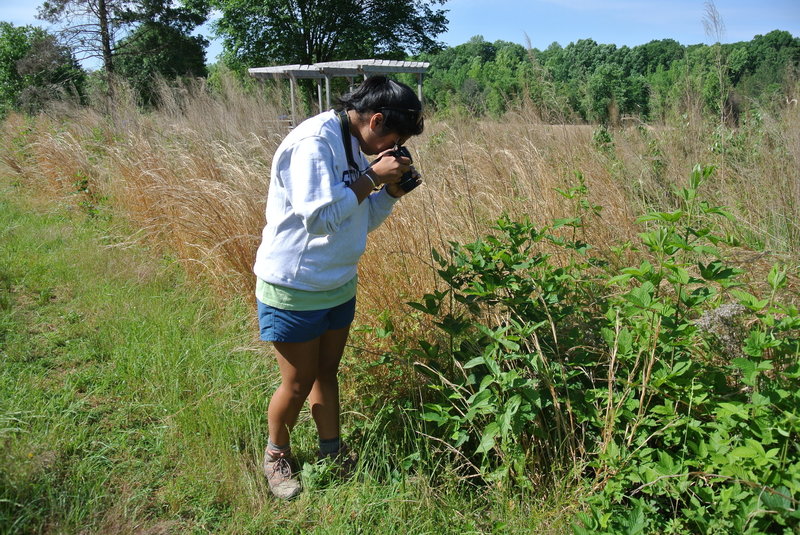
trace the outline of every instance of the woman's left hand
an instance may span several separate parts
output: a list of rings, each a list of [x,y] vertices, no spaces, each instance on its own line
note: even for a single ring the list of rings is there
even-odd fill
[[[385,186],[387,193],[393,197],[399,198],[408,193],[408,192],[403,189],[396,183],[387,183]],[[421,181],[421,176],[417,170],[411,165],[410,170],[412,172],[415,179]]]

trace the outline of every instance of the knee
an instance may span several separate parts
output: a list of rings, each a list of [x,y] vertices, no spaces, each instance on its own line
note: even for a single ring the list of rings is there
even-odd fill
[[[303,402],[308,396],[313,386],[315,378],[311,377],[282,383],[282,387],[294,402]]]
[[[323,352],[318,360],[317,373],[317,377],[319,380],[327,382],[336,381],[341,359],[341,352],[333,352],[329,354]]]
[[[334,365],[330,365],[326,366],[320,365],[318,369],[317,375],[317,379],[322,382],[329,383],[333,382],[333,383],[337,382],[338,366],[338,362]]]

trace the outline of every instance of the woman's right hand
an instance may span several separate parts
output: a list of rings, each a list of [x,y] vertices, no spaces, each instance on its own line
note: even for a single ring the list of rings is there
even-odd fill
[[[395,149],[393,148],[380,153],[377,160],[370,168],[373,172],[377,184],[390,184],[397,183],[404,174],[411,169],[411,159],[407,157],[397,156],[394,154]]]

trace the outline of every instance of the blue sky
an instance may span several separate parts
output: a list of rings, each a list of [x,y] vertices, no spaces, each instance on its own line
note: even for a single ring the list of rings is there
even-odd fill
[[[446,6],[449,10],[449,30],[443,38],[450,45],[463,43],[473,35],[480,34],[489,42],[499,39],[526,44],[526,34],[534,48],[544,49],[553,42],[565,45],[580,39],[591,38],[598,42],[632,46],[646,43],[654,39],[672,38],[685,45],[711,42],[705,33],[702,21],[705,13],[705,2],[701,0],[607,0],[520,0],[516,1],[496,0],[449,0]],[[764,34],[775,29],[785,30],[800,38],[800,0],[717,0],[715,4],[725,26],[724,42],[748,41],[758,34]]]
[[[713,42],[705,33],[702,21],[705,13],[705,1],[698,0],[449,0],[444,7],[448,10],[449,30],[439,38],[450,46],[461,44],[476,35],[481,35],[488,41],[503,40],[515,42],[525,45],[528,39],[533,47],[544,49],[554,41],[564,46],[580,39],[591,38],[600,43],[634,46],[656,39],[672,38],[685,45]],[[764,34],[776,29],[788,31],[796,37],[800,37],[800,0],[717,0],[715,4],[725,26],[723,42],[749,41],[757,34]],[[35,19],[36,7],[42,3],[36,0],[0,0],[0,19],[19,25],[30,24],[45,25]],[[221,48],[218,43],[213,43],[208,52],[209,62],[214,61]]]

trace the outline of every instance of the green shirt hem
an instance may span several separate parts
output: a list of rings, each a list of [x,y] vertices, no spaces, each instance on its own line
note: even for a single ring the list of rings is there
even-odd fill
[[[350,281],[335,289],[323,291],[309,291],[290,288],[273,284],[257,278],[256,291],[256,296],[258,300],[267,305],[286,310],[295,310],[299,311],[327,309],[340,305],[355,297],[358,277],[354,276]]]

